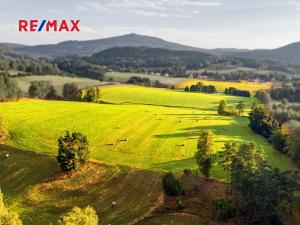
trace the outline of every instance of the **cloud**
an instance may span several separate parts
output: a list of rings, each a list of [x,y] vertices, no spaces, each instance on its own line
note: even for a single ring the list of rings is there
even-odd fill
[[[205,7],[211,7],[222,6],[222,2],[212,1],[186,0],[111,0],[109,1],[98,2],[96,1],[89,1],[82,4],[76,6],[76,9],[82,11],[94,11],[104,13],[116,14],[121,12],[141,16],[166,17],[190,18],[199,13],[199,9]]]
[[[288,5],[293,7],[297,10],[300,10],[300,2],[289,2]]]

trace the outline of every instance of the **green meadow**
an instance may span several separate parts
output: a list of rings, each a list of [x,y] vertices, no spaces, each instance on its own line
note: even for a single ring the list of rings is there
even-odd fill
[[[197,139],[202,131],[209,129],[216,133],[216,149],[220,150],[225,142],[232,141],[252,141],[264,149],[268,161],[274,166],[285,169],[292,166],[288,159],[274,150],[265,139],[253,133],[248,126],[248,119],[244,117],[237,117],[221,116],[216,113],[219,102],[223,99],[227,101],[230,107],[234,107],[238,101],[244,100],[248,108],[255,99],[229,96],[218,94],[187,93],[179,91],[121,85],[103,87],[101,100],[106,104],[57,101],[24,101],[0,104],[0,109],[7,122],[10,135],[9,145],[28,151],[55,155],[57,151],[57,138],[67,130],[79,131],[87,135],[90,145],[92,159],[105,164],[126,166],[155,171],[162,170],[179,172],[186,168],[197,168],[193,157],[196,150]],[[214,166],[212,176],[218,179],[224,179],[225,175],[223,170],[218,166]]]

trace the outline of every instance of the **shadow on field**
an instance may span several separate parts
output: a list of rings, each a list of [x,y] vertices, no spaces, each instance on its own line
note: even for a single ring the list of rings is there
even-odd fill
[[[159,104],[145,103],[129,102],[121,102],[117,104],[121,104],[126,105],[139,105],[152,106],[156,106],[172,108],[190,109],[199,110],[211,111],[215,111],[214,109],[210,109],[197,107],[188,106],[176,105],[171,105]]]
[[[187,168],[191,168],[191,165],[196,165],[195,162],[195,158],[193,157],[188,158],[179,160],[174,160],[162,163],[153,164],[152,163],[151,168],[156,169],[168,171],[174,171],[175,168],[177,172],[178,171],[182,171]]]
[[[22,150],[6,145],[0,145],[0,185],[5,196],[5,201],[8,205],[12,204],[17,205],[20,209],[19,213],[24,225],[49,224],[56,224],[58,219],[75,206],[84,207],[89,205],[93,207],[99,215],[103,225],[112,224],[118,225],[129,224],[147,215],[154,209],[162,204],[163,200],[163,193],[161,185],[161,172],[149,170],[145,170],[122,166],[111,166],[93,162],[88,162],[78,170],[68,174],[61,172],[54,157],[48,155],[44,155]],[[112,207],[112,201],[116,201],[116,206]]]
[[[155,138],[180,138],[196,137],[194,136],[199,137],[203,131],[208,130],[208,129],[213,131],[216,135],[221,135],[230,131],[230,133],[226,134],[229,137],[240,137],[241,135],[239,132],[234,130],[235,123],[227,125],[211,125],[209,124],[201,126],[197,126],[186,128],[182,128],[181,130],[187,131],[185,132],[176,133],[166,134],[159,134],[152,136]]]
[[[46,155],[41,154],[23,150],[6,145],[0,145],[0,185],[2,189],[7,195],[8,198],[24,190],[29,186],[36,184],[36,183],[44,181],[52,176],[59,171],[57,164],[54,158]]]

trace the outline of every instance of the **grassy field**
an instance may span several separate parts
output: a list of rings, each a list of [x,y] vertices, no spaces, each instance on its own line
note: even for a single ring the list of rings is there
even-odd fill
[[[0,184],[5,196],[5,202],[13,210],[19,213],[24,225],[55,225],[58,219],[75,206],[85,207],[88,205],[92,206],[97,212],[101,221],[101,225],[113,224],[118,225],[130,224],[142,218],[153,210],[163,202],[163,192],[160,183],[160,174],[156,172],[116,166],[109,166],[93,163],[89,163],[77,172],[70,176],[61,173],[57,166],[55,158],[30,152],[20,150],[7,146],[0,146]],[[113,201],[117,202],[116,208],[110,205]],[[7,153],[11,154],[9,158],[4,157]]]
[[[121,82],[127,82],[130,77],[134,76],[138,76],[144,78],[148,78],[152,81],[154,81],[158,80],[163,83],[166,84],[174,85],[185,80],[187,78],[182,78],[166,77],[154,75],[150,75],[141,73],[135,73],[117,72],[110,72],[105,74],[105,80],[109,80],[109,78],[113,78],[114,81]]]
[[[206,85],[214,85],[219,92],[224,92],[225,89],[230,87],[234,87],[238,89],[247,90],[248,90],[253,93],[254,93],[258,90],[268,90],[270,89],[272,84],[270,83],[247,82],[246,81],[236,82],[227,82],[217,81],[213,81],[198,79],[188,79],[177,84],[176,87],[182,89],[183,89],[187,86],[190,86],[199,82],[205,83],[203,84]]]
[[[64,76],[44,75],[39,76],[37,75],[34,75],[30,76],[25,76],[13,78],[18,82],[18,85],[21,89],[22,91],[27,92],[30,85],[31,81],[37,81],[46,80],[51,81],[58,92],[58,94],[62,94],[62,88],[65,83],[69,83],[73,82],[78,84],[79,88],[84,88],[99,85],[104,83],[97,80],[96,80],[85,78],[76,78]]]
[[[240,97],[226,96],[219,94],[208,94],[188,93],[170,90],[128,86],[112,86],[102,88],[102,100],[114,104],[98,104],[74,102],[44,101],[31,101],[12,103],[1,103],[0,108],[3,115],[7,120],[11,137],[9,144],[25,150],[55,154],[57,150],[57,138],[67,130],[79,131],[87,135],[90,142],[92,159],[111,165],[121,165],[153,170],[164,170],[181,171],[186,168],[196,168],[195,161],[193,157],[196,149],[197,138],[203,130],[210,129],[216,133],[216,148],[220,150],[225,141],[252,141],[264,148],[267,158],[272,165],[282,168],[287,168],[291,166],[290,161],[284,156],[273,150],[266,140],[252,132],[248,127],[248,119],[243,117],[226,117],[217,115],[217,106],[221,99],[227,100],[229,105],[233,106],[242,99]],[[212,172],[214,178],[224,179],[224,171],[216,165]],[[249,107],[253,99],[245,98],[246,105]]]

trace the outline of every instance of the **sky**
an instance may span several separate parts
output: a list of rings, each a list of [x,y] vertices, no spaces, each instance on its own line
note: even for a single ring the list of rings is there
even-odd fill
[[[56,43],[68,40],[89,40],[134,33],[158,37],[170,41],[201,48],[222,48],[267,49],[279,47],[290,43],[300,41],[300,0],[54,0],[48,1],[38,0],[0,0],[0,42],[20,43],[32,45]],[[79,27],[81,31],[73,33],[60,32],[18,32],[18,23],[19,19],[68,19],[80,19]]]

